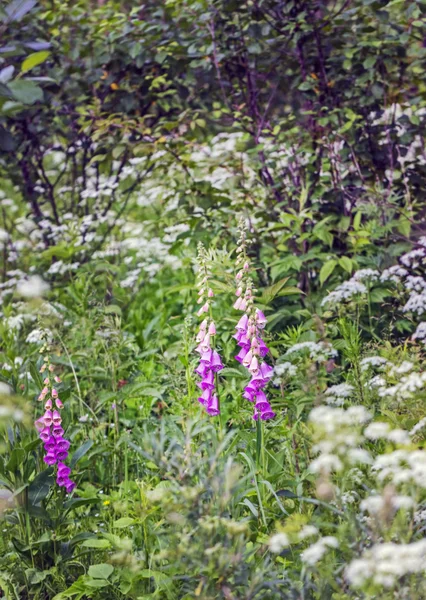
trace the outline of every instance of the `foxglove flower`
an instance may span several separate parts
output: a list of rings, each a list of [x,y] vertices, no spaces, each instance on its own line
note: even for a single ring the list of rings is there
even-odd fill
[[[252,379],[244,389],[243,397],[254,404],[253,420],[268,420],[276,417],[263,390],[272,376],[273,368],[262,360],[267,354],[269,350],[262,338],[262,332],[265,327],[267,320],[263,312],[254,306],[254,297],[255,291],[249,273],[250,266],[246,254],[247,243],[246,228],[243,222],[240,226],[240,236],[237,249],[238,256],[236,264],[239,269],[236,276],[237,286],[236,294],[237,298],[233,308],[245,312],[237,324],[235,338],[240,349],[235,359],[246,367],[250,373]],[[244,264],[241,270],[240,264]]]
[[[195,370],[196,374],[201,377],[201,381],[197,382],[198,387],[203,391],[197,400],[206,408],[207,415],[216,416],[220,414],[220,405],[218,396],[214,392],[216,385],[215,379],[218,372],[224,368],[219,354],[214,348],[214,337],[216,334],[216,327],[213,320],[210,316],[204,318],[200,325],[196,338],[198,345],[195,350],[200,356],[200,360],[199,364]],[[200,289],[198,293],[198,303],[202,305],[197,314],[201,317],[206,313],[211,314],[211,300],[214,296],[212,289],[208,287],[209,272],[207,266],[207,254],[204,246],[200,243],[198,247],[199,279],[198,285]]]
[[[47,376],[43,382],[45,386],[41,392],[38,399],[45,401],[45,411],[42,417],[38,418],[35,422],[35,426],[42,441],[46,453],[43,459],[46,464],[50,466],[57,465],[57,476],[56,481],[58,486],[65,487],[67,493],[71,493],[75,487],[75,483],[70,478],[71,469],[65,465],[63,461],[67,460],[70,444],[70,442],[63,437],[64,433],[62,426],[62,418],[59,411],[63,408],[63,404],[58,396],[58,391],[52,387],[49,379]],[[39,371],[43,373],[47,368],[49,372],[54,372],[54,367],[47,358]],[[54,379],[56,383],[60,383],[61,379],[55,375]],[[57,408],[53,409],[53,402]]]

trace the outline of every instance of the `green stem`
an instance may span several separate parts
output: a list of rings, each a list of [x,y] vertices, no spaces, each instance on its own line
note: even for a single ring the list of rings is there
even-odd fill
[[[262,422],[260,418],[261,417],[259,417],[256,422],[256,463],[257,465],[259,471],[261,467],[262,443]]]

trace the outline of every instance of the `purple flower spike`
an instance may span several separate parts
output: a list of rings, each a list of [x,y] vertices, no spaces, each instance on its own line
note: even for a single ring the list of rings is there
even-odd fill
[[[201,363],[205,364],[205,365],[210,367],[212,360],[213,355],[213,351],[211,350],[207,350],[209,351],[204,352],[201,357]]]
[[[255,408],[262,413],[266,411],[270,411],[271,409],[270,405],[266,397],[266,396],[262,390],[258,390],[260,391],[256,392],[256,397],[255,395],[256,401]]]
[[[60,414],[57,410],[54,410],[52,416],[52,421],[55,426],[60,425],[62,421],[62,418]]]
[[[273,373],[273,367],[264,362],[263,362],[260,368],[260,372],[263,377],[268,380],[272,377]]]
[[[40,418],[36,420],[34,424],[38,432],[40,432],[46,427],[43,417],[40,417]]]
[[[248,323],[248,318],[247,314],[244,314],[240,319],[236,326],[236,329],[240,331],[244,331],[244,333],[247,329]]]
[[[213,395],[208,405],[207,406],[207,413],[211,416],[216,416],[220,414],[219,405],[219,401],[217,395]]]
[[[50,427],[45,427],[39,434],[40,439],[44,442],[46,442],[49,440],[50,436]]]
[[[249,401],[252,402],[256,399],[255,398],[254,393],[251,393],[247,391],[244,391],[243,393],[243,397]]]
[[[235,357],[235,358],[238,362],[243,363],[243,361],[247,354],[247,350],[245,348],[241,348],[239,352]]]
[[[202,404],[206,406],[208,405],[211,399],[211,390],[207,389],[206,390],[205,389],[199,398],[198,396],[198,401]]]
[[[44,450],[45,448],[46,452],[52,451],[55,449],[56,445],[56,441],[54,437],[55,436],[50,436],[48,440],[46,441],[44,445]]]
[[[212,357],[211,366],[212,371],[217,372],[223,369],[223,365],[220,356],[217,351],[213,351]]]
[[[43,459],[46,464],[50,465],[54,465],[57,461],[57,459],[54,453],[52,452],[48,452]]]
[[[214,372],[210,369],[205,375],[202,381],[198,383],[198,386],[203,390],[213,390],[215,386],[214,381]]]
[[[68,451],[66,450],[58,450],[58,448],[55,452],[55,456],[58,461],[62,461],[67,459],[68,455]]]
[[[42,418],[46,427],[50,427],[50,426],[52,423],[53,416],[52,411],[48,410],[46,410]]]
[[[269,350],[269,349],[263,341],[264,340],[260,339],[258,340],[259,346],[259,353],[262,358],[268,354]]]
[[[71,472],[71,468],[65,465],[64,463],[60,462],[58,464],[58,475],[64,477],[68,476]]]
[[[256,323],[259,328],[262,329],[264,328],[267,322],[267,320],[264,314],[261,310],[257,309],[256,314]]]
[[[56,438],[58,437],[62,437],[64,434],[64,429],[60,426],[58,426],[54,425],[52,429],[52,433]]]
[[[261,413],[261,415],[260,415],[262,420],[266,420],[273,419],[276,415],[277,414],[273,412],[271,408],[270,409]]]
[[[68,480],[68,482],[65,486],[66,488],[66,492],[69,494],[74,490],[76,486],[75,482]]]
[[[70,442],[69,441],[62,438],[56,438],[56,448],[57,450],[66,451],[68,450],[70,446]]]

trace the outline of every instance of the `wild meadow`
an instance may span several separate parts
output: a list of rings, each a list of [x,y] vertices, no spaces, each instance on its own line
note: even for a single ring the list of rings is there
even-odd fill
[[[0,599],[21,600],[424,600],[426,596],[426,84],[426,3],[422,0],[243,0],[145,0],[7,0],[0,11]]]

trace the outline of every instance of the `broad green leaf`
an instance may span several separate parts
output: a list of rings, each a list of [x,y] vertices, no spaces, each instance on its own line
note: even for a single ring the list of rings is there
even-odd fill
[[[111,565],[106,563],[101,563],[99,564],[93,565],[89,567],[88,574],[91,577],[97,579],[107,579],[113,572],[115,568]]]
[[[320,271],[320,282],[322,286],[324,283],[333,272],[337,264],[337,260],[333,259],[327,261],[322,267]]]
[[[64,508],[67,509],[72,509],[95,504],[99,503],[99,498],[71,498],[64,503]]]
[[[87,579],[85,582],[86,586],[94,588],[101,588],[105,587],[109,585],[108,581],[105,579]]]
[[[122,313],[121,308],[117,305],[107,305],[109,306],[105,306],[104,312],[106,313],[104,314],[112,314],[121,315]]]
[[[18,21],[22,19],[30,10],[36,6],[38,0],[13,0],[5,9],[9,21]]]
[[[268,304],[277,296],[280,291],[285,285],[289,278],[285,277],[271,286],[267,287],[262,290],[262,294],[259,301],[264,304]]]
[[[51,488],[54,484],[55,480],[52,466],[43,471],[38,474],[34,480],[30,484],[28,493],[29,501],[32,505],[37,506],[46,498]]]
[[[123,517],[114,522],[113,525],[114,528],[125,528],[130,526],[134,524],[135,522],[136,521],[132,518],[128,517]]]
[[[46,577],[50,574],[49,571],[40,571],[34,568],[30,568],[25,570],[26,577],[28,581],[31,585],[35,585],[42,582]]]
[[[230,377],[247,378],[247,374],[243,372],[238,370],[237,368],[227,367],[220,371],[220,376],[225,378],[229,376]]]
[[[32,378],[37,386],[40,390],[44,387],[43,381],[41,377],[41,375],[35,364],[36,363],[31,362],[29,366],[29,370]]]
[[[353,264],[351,259],[345,256],[339,258],[339,264],[343,269],[349,273],[351,273],[352,272]]]
[[[12,450],[12,451],[8,462],[5,467],[6,471],[14,472],[21,465],[24,460],[26,456],[26,451],[22,448],[16,448]]]
[[[11,79],[13,75],[15,68],[11,65],[4,68],[0,71],[0,83],[7,84]]]
[[[83,542],[82,546],[89,548],[102,549],[106,549],[110,547],[110,543],[108,540],[104,539],[88,539]]]
[[[24,61],[21,67],[21,71],[24,73],[29,71],[35,67],[43,63],[50,55],[50,51],[41,51],[30,54]]]
[[[87,440],[83,445],[78,448],[71,458],[70,467],[73,468],[77,463],[90,449],[93,445],[93,440]]]
[[[43,92],[41,88],[32,81],[23,79],[11,81],[8,86],[16,100],[24,104],[31,105],[39,101],[43,101]]]

